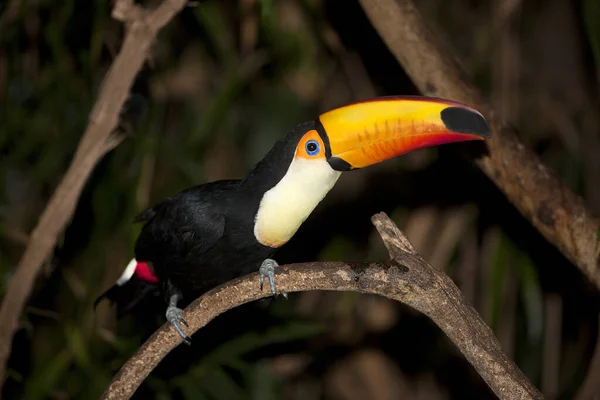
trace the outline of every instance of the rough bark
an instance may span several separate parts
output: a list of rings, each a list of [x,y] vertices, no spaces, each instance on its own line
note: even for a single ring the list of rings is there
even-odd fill
[[[308,263],[282,266],[276,270],[277,288],[287,293],[312,290],[353,291],[376,294],[401,302],[429,316],[447,335],[500,399],[543,399],[541,393],[534,387],[523,373],[507,356],[491,330],[483,321],[471,305],[467,303],[453,281],[440,270],[433,267],[417,254],[408,240],[390,219],[382,212],[371,218],[390,254],[391,260],[384,263],[354,263],[338,262]],[[124,364],[102,396],[103,400],[129,399],[143,381],[164,357],[182,341],[173,328],[167,323],[151,336],[131,358]],[[220,314],[241,305],[271,295],[268,290],[260,291],[258,273],[254,273],[229,282],[203,295],[188,306],[184,311],[184,317],[189,325],[189,334],[194,333]]]

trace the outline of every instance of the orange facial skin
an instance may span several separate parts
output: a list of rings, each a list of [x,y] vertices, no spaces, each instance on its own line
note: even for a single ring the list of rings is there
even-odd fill
[[[323,159],[326,157],[326,149],[322,139],[317,131],[313,129],[304,134],[297,145],[295,157],[299,158],[312,159],[318,158]],[[316,145],[316,149],[313,151],[310,150]]]

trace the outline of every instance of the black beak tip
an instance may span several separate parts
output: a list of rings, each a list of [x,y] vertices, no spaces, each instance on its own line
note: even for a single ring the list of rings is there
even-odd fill
[[[441,111],[441,118],[446,127],[450,130],[458,133],[473,134],[486,138],[491,138],[491,130],[489,125],[485,118],[478,113],[465,108],[455,107],[448,107]]]

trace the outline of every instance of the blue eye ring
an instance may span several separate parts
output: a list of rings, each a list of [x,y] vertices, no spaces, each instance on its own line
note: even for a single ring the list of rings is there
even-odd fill
[[[317,155],[320,151],[320,147],[319,143],[315,140],[308,140],[305,145],[305,149],[308,155],[313,156]]]

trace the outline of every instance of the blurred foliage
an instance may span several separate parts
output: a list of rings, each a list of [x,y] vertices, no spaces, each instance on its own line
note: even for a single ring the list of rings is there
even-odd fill
[[[600,25],[598,22],[600,19],[600,3],[593,0],[584,0],[582,3],[582,16],[584,21],[587,38],[589,42],[594,59],[598,76],[600,79],[600,71],[597,70],[600,68]]]
[[[52,258],[46,262],[15,339],[4,398],[49,399],[97,399],[117,370],[163,320],[164,305],[158,300],[144,314],[117,321],[106,303],[93,312],[92,301],[117,278],[130,258],[139,226],[131,223],[135,214],[160,199],[195,184],[218,179],[242,177],[277,140],[296,125],[331,107],[375,95],[417,93],[368,22],[357,3],[310,0],[210,0],[193,3],[162,31],[124,109],[119,129],[128,137],[98,165],[85,189],[75,214]],[[598,298],[595,289],[527,224],[497,190],[466,160],[449,147],[423,150],[366,170],[346,174],[278,257],[278,261],[386,259],[386,252],[369,223],[370,214],[383,210],[392,215],[427,259],[439,261],[498,335],[510,355],[539,387],[571,399],[584,377],[597,331]],[[403,396],[429,398],[492,397],[482,381],[428,319],[397,304],[352,293],[302,293],[261,305],[249,305],[221,316],[195,336],[192,349],[176,349],[141,386],[136,398],[191,399],[361,398],[359,392],[373,399]],[[424,0],[417,3],[428,22],[459,55],[469,73],[490,98],[511,88],[495,102],[520,129],[523,141],[534,148],[594,210],[600,210],[599,161],[600,6],[596,0],[535,2],[531,0],[513,2]],[[120,46],[124,28],[110,17],[111,1],[8,0],[0,3],[0,290],[2,296],[40,213],[71,160],[102,80]],[[387,356],[370,358],[369,370],[357,370],[355,352],[381,350]],[[548,312],[561,313],[561,330],[547,328]],[[557,357],[550,357],[544,343],[558,337]],[[559,309],[547,307],[548,295],[559,295]],[[544,377],[559,372],[556,390]],[[459,210],[466,204],[478,209],[474,216]],[[394,384],[384,380],[382,370],[392,375]]]

